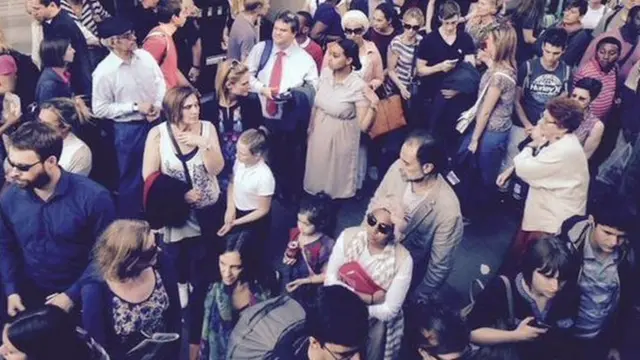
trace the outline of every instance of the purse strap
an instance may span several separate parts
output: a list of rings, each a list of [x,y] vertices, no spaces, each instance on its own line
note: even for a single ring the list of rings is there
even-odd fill
[[[490,86],[491,82],[490,80],[489,80],[483,89],[472,108],[476,109],[476,111],[483,99]],[[515,80],[505,73],[497,71],[491,76],[500,75],[508,79],[515,84],[516,84]]]
[[[186,162],[185,157],[181,151],[178,144],[176,140],[169,121],[165,122],[171,142],[174,148],[175,153],[177,157],[180,161],[182,163],[186,178],[187,183],[191,189],[193,187],[193,183],[189,172],[187,163]]]

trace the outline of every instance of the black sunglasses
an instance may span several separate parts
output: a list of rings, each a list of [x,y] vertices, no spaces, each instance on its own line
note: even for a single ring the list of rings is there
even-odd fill
[[[364,33],[364,28],[360,27],[359,28],[349,29],[351,28],[346,28],[344,29],[344,33],[347,34],[360,35]]]
[[[411,29],[417,32],[418,31],[420,30],[421,26],[417,25],[415,25],[405,24],[407,23],[403,24],[404,29],[408,30],[412,30]]]
[[[379,223],[376,217],[371,213],[367,215],[367,224],[372,227],[376,227],[377,225],[377,229],[381,234],[386,235],[392,232],[394,228],[392,224],[389,224]]]
[[[11,166],[9,167],[15,169],[21,172],[26,172],[36,165],[41,163],[41,161],[38,161],[32,164],[14,164],[7,156],[7,163]]]

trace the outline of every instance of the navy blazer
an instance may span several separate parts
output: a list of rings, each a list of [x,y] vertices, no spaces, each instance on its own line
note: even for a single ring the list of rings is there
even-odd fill
[[[113,310],[111,303],[113,295],[104,279],[94,273],[93,277],[82,285],[82,321],[83,327],[96,342],[103,346],[112,359],[117,360],[125,359],[126,353],[130,350],[122,346],[115,331],[113,321]],[[169,306],[163,315],[167,327],[165,332],[182,334],[181,309],[178,292],[177,281],[170,260],[160,251],[158,255],[158,262],[154,268],[158,270],[169,299]],[[180,340],[174,342],[170,348],[170,354],[165,355],[167,359],[178,359],[180,350]]]
[[[68,98],[73,96],[70,84],[66,83],[53,68],[45,68],[42,72],[37,83],[35,93],[35,100],[39,105],[46,101],[56,98]]]

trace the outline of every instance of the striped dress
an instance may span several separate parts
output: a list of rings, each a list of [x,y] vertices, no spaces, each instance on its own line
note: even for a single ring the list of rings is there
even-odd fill
[[[104,8],[98,0],[81,0],[83,4],[81,17],[79,18],[74,11],[72,6],[70,0],[61,0],[61,8],[68,13],[73,20],[80,23],[84,27],[95,36],[98,36],[97,24],[103,20],[111,16]]]
[[[395,71],[399,79],[403,85],[408,86],[411,81],[412,77],[411,71],[414,53],[418,50],[418,47],[422,38],[419,34],[417,36],[415,45],[407,45],[402,42],[402,34],[401,34],[393,38],[389,47],[389,51],[397,55],[398,59]],[[385,83],[385,89],[388,94],[393,93],[399,93],[395,84],[387,77],[387,81]]]

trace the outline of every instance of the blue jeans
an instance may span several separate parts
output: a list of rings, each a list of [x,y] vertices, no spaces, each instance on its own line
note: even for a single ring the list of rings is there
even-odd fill
[[[489,205],[490,201],[494,198],[493,195],[497,190],[496,181],[501,169],[501,165],[506,154],[510,131],[500,132],[485,130],[479,142],[475,153],[477,157],[477,161],[479,169],[479,175],[482,183],[477,185],[473,191],[474,199],[470,199],[476,209],[481,209],[485,206]],[[473,131],[469,131],[463,138],[461,145],[458,152],[460,154],[467,150],[472,136]]]
[[[114,143],[116,151],[119,173],[119,179],[117,203],[117,217],[138,219],[142,217],[142,195],[143,189],[142,166],[143,156],[146,139],[151,125],[145,121],[135,121],[122,123],[116,122],[114,126]]]

